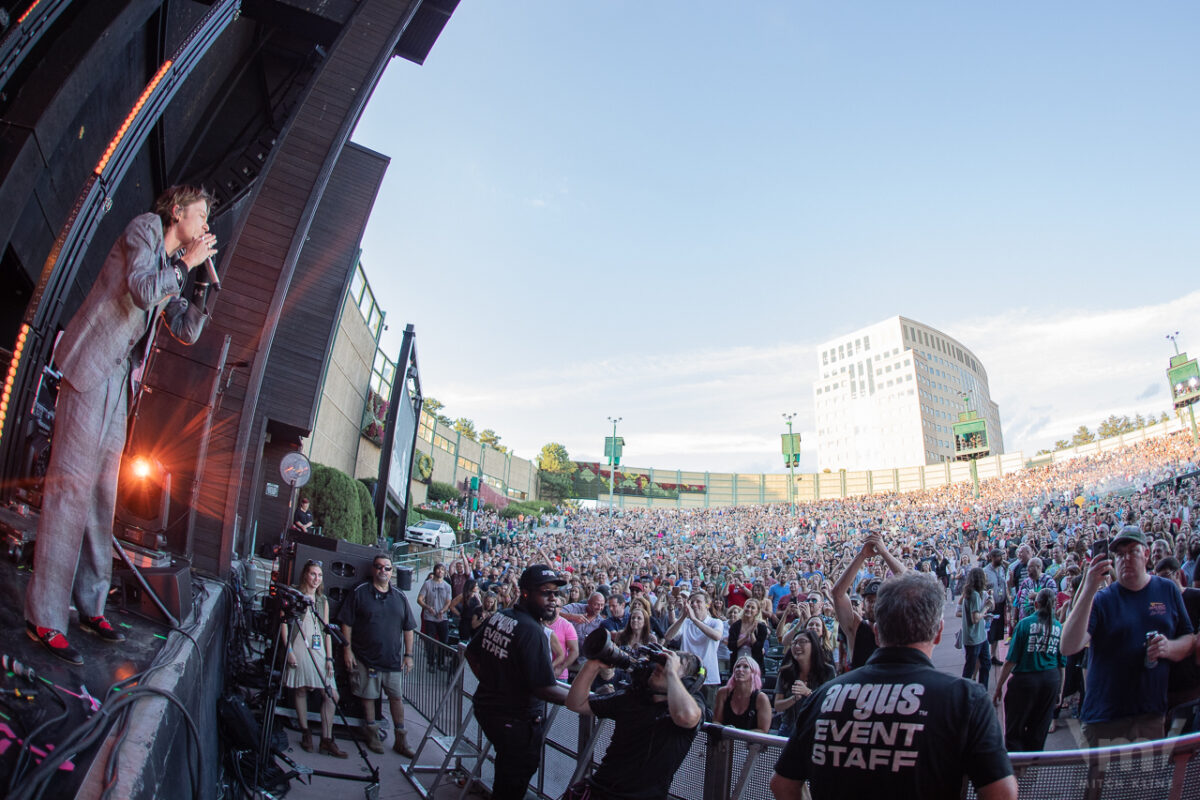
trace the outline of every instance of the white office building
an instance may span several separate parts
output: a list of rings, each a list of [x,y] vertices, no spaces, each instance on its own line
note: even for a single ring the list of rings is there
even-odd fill
[[[819,469],[856,470],[910,466],[954,460],[953,426],[964,407],[962,396],[968,394],[972,408],[988,421],[992,455],[1004,452],[998,405],[991,400],[986,371],[975,355],[962,343],[931,327],[899,315],[827,342],[818,347],[814,393]]]

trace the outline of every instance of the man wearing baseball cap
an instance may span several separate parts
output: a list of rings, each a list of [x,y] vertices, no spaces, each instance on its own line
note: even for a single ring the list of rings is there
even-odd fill
[[[1061,651],[1069,657],[1090,646],[1087,689],[1081,710],[1082,732],[1088,746],[1093,747],[1163,737],[1169,660],[1175,662],[1191,656],[1194,644],[1193,629],[1178,587],[1169,580],[1147,573],[1148,549],[1144,533],[1136,525],[1126,525],[1109,542],[1108,553],[1100,552],[1093,559],[1075,599],[1075,605],[1062,630]],[[1100,588],[1115,563],[1116,582],[1106,588]]]
[[[520,595],[515,607],[494,613],[466,648],[466,658],[479,683],[474,698],[473,713],[495,751],[495,774],[492,795],[495,800],[521,800],[539,764],[541,749],[545,735],[546,701],[561,704],[565,702],[567,690],[558,685],[551,667],[550,645],[542,622],[553,618],[557,603],[557,589],[567,582],[547,565],[536,564],[525,569],[518,582]]]

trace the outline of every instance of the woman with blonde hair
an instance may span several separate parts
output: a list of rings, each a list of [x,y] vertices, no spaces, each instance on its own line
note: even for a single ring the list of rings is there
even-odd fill
[[[764,670],[764,649],[769,633],[768,625],[761,619],[759,602],[752,597],[743,604],[741,617],[730,625],[728,637],[728,647],[736,665],[736,659],[745,654],[750,655],[759,667],[760,675]]]

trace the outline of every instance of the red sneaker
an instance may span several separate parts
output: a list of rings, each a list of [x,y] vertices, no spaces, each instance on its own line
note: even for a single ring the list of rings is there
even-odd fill
[[[43,647],[57,657],[74,665],[83,665],[83,659],[79,652],[72,648],[63,633],[57,630],[37,626],[27,621],[27,635],[32,639],[41,643]]]

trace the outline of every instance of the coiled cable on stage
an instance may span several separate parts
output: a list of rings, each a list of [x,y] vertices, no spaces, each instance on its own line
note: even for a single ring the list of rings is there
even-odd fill
[[[30,750],[34,741],[40,741],[44,732],[59,724],[68,718],[69,714],[67,703],[60,695],[57,686],[42,679],[52,687],[51,695],[62,705],[62,713],[46,720],[35,727],[24,737],[19,750],[11,773],[6,795],[11,797],[17,784],[23,782],[25,771],[29,768]]]
[[[45,758],[9,796],[13,800],[40,800],[60,766],[70,758],[93,745],[106,734],[113,716],[148,696],[161,697],[175,705],[184,716],[192,748],[188,750],[187,760],[189,776],[192,784],[192,798],[198,797],[202,755],[200,748],[199,732],[194,720],[184,704],[171,692],[153,686],[134,686],[104,706],[82,726],[55,747],[52,753]]]
[[[42,680],[53,688],[53,695],[64,708],[61,714],[42,723],[25,737],[10,778],[8,798],[40,798],[48,787],[60,764],[93,744],[106,733],[113,723],[120,726],[120,733],[105,768],[105,787],[102,797],[109,797],[115,785],[115,777],[119,768],[120,750],[126,739],[129,706],[148,695],[164,697],[180,709],[189,727],[190,745],[187,756],[189,775],[192,779],[193,797],[198,796],[202,756],[201,746],[196,725],[185,705],[172,693],[157,687],[142,685],[149,676],[173,662],[173,650],[183,646],[177,639],[173,646],[168,634],[168,641],[160,652],[160,663],[112,684],[104,694],[104,705],[80,727],[55,746],[51,756],[27,774],[30,742],[39,741],[44,731],[68,718],[68,705],[60,696],[61,688],[48,681]],[[193,635],[182,628],[171,628],[171,633],[181,633],[196,649],[200,674],[204,674],[201,648]]]

